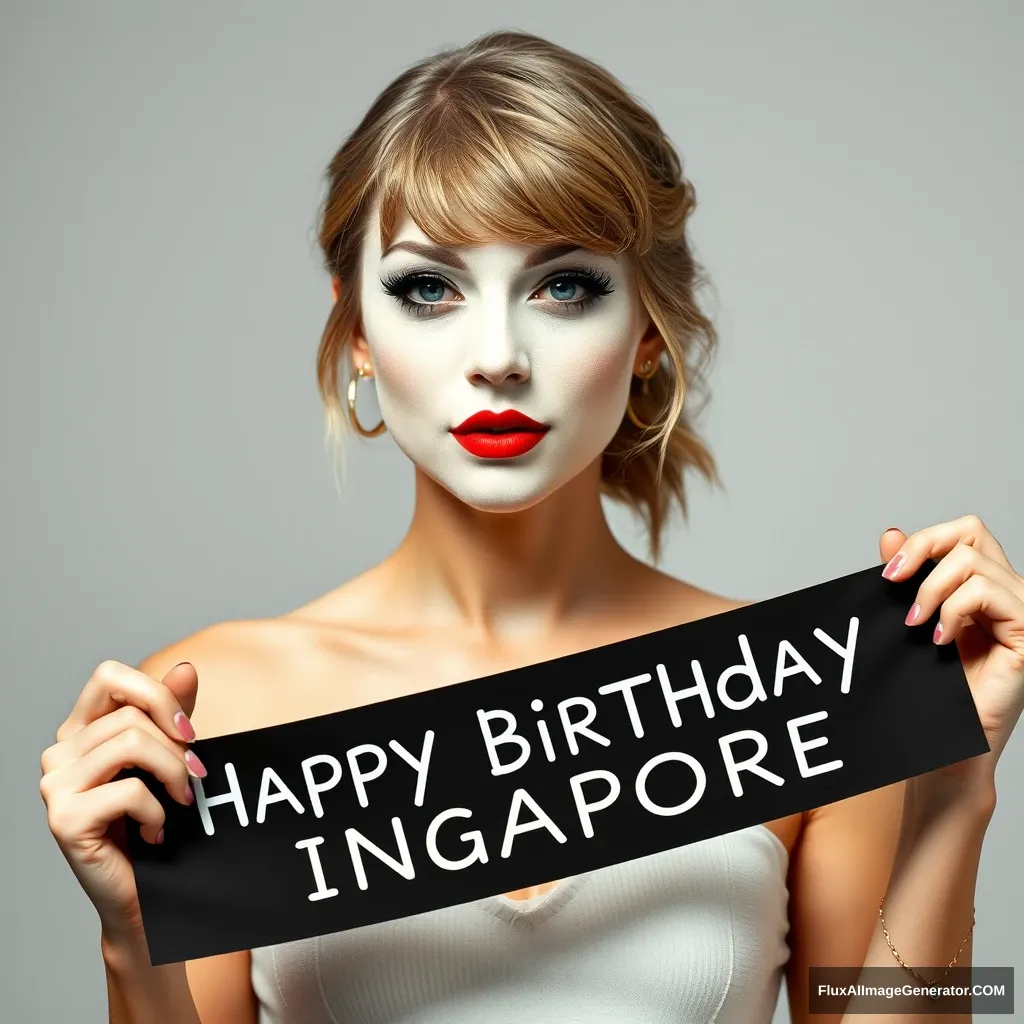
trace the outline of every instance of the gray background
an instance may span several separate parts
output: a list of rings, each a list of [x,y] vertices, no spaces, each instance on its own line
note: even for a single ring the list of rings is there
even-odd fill
[[[674,530],[664,564],[669,571],[727,594],[761,599],[877,563],[877,535],[890,524],[908,531],[973,510],[991,526],[1019,570],[1024,564],[1020,312],[1024,5],[1011,3],[601,3],[581,5],[446,3],[4,3],[0,9],[0,224],[0,406],[3,710],[3,1003],[11,1021],[107,1020],[96,917],[48,832],[38,791],[39,757],[94,666],[108,656],[130,662],[213,621],[278,614],[336,585],[383,557],[399,541],[411,511],[411,468],[387,437],[351,444],[343,501],[336,495],[314,385],[314,351],[331,300],[312,232],[323,166],[381,88],[410,62],[497,26],[531,30],[597,58],[652,107],[678,145],[699,196],[692,236],[718,290],[708,301],[723,335],[705,427],[727,485],[725,493],[694,483],[691,526]],[[1000,803],[985,845],[977,899],[976,964],[1024,965],[1020,925],[1024,739],[1015,736],[999,768]],[[616,531],[638,553],[641,535],[627,515],[613,512]]]

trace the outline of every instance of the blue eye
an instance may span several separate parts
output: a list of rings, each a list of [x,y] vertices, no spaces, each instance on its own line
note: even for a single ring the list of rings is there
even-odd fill
[[[561,271],[551,277],[535,291],[533,296],[546,289],[551,289],[553,299],[560,315],[566,312],[581,312],[612,291],[610,276],[603,272],[592,268],[579,267]],[[384,291],[395,298],[403,309],[417,316],[431,316],[439,314],[433,307],[447,304],[443,300],[446,289],[458,290],[438,274],[419,272],[396,273],[382,281]],[[574,298],[580,288],[585,292],[582,298]]]
[[[583,267],[560,272],[547,280],[540,290],[550,288],[557,303],[561,308],[559,312],[581,312],[594,304],[604,296],[612,292],[611,279],[605,272]],[[573,294],[578,294],[577,289],[582,289],[585,293],[582,298],[572,298]]]
[[[575,290],[582,287],[579,282],[567,277],[553,279],[546,287],[552,288],[552,296],[560,301],[573,299]]]
[[[445,284],[438,280],[424,278],[420,284],[416,286],[416,290],[424,301],[428,303],[435,303],[440,301],[444,296],[446,288]]]
[[[436,275],[419,272],[395,274],[381,282],[386,293],[396,298],[404,309],[417,315],[433,315],[429,307],[440,303],[449,285],[444,279]],[[420,294],[420,300],[409,299],[409,293],[415,290]]]
[[[425,274],[420,272],[413,274],[394,274],[381,282],[386,293],[395,297],[401,305],[403,309],[418,316],[432,316],[431,306],[437,306],[444,297],[445,289],[451,287],[445,279],[434,274]],[[409,293],[413,291],[419,292],[419,300],[409,299]]]

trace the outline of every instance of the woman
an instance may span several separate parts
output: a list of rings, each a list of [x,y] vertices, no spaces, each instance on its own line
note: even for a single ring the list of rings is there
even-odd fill
[[[614,540],[602,512],[602,492],[633,507],[646,521],[655,559],[672,502],[686,512],[683,477],[690,467],[714,481],[715,463],[691,424],[715,332],[694,298],[701,278],[684,231],[696,200],[674,149],[651,116],[601,67],[535,36],[502,31],[423,61],[388,86],[331,162],[319,236],[335,300],[321,343],[317,370],[333,437],[343,428],[339,372],[350,366],[349,418],[360,434],[388,431],[415,465],[416,503],[410,530],[392,555],[368,572],[278,619],[218,623],[147,658],[137,670],[112,660],[98,666],[42,760],[42,790],[53,834],[100,915],[112,1021],[367,1022],[770,1020],[785,973],[794,1021],[806,1020],[808,966],[906,963],[909,978],[927,964],[970,964],[973,894],[981,844],[995,804],[994,767],[1024,703],[1024,583],[984,524],[970,516],[913,533],[886,530],[879,545],[889,579],[911,576],[929,557],[939,559],[907,617],[910,627],[942,608],[940,643],[957,642],[992,750],[989,754],[830,806],[592,873],[585,887],[567,878],[455,908],[309,940],[156,968],[149,966],[131,865],[123,853],[123,815],[137,819],[147,840],[162,841],[163,811],[144,785],[114,775],[133,764],[151,771],[184,804],[193,801],[188,778],[205,774],[189,740],[301,719],[544,660],[724,611],[742,604],[670,577],[628,555]],[[361,422],[360,395],[374,381],[381,424]]]

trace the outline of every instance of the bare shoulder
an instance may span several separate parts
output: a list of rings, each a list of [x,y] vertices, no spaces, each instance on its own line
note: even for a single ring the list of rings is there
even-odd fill
[[[737,598],[722,595],[704,590],[698,590],[698,600],[703,601],[708,610],[707,615],[718,614],[749,606],[757,603],[756,599]]]
[[[188,662],[195,667],[199,682],[196,706],[190,717],[198,737],[202,738],[255,728],[267,724],[265,710],[268,684],[286,678],[298,669],[309,643],[308,628],[301,623],[282,618],[231,620],[207,626],[148,655],[139,665],[139,670],[159,680],[177,663]]]
[[[647,586],[657,600],[677,622],[691,621],[730,611],[756,603],[755,599],[737,598],[706,589],[658,570],[650,569],[647,579]]]

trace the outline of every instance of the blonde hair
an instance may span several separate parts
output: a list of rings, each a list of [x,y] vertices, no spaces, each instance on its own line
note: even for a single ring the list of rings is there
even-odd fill
[[[603,253],[631,252],[636,262],[639,297],[665,343],[659,371],[643,390],[633,378],[630,405],[647,429],[637,428],[627,416],[602,457],[602,492],[632,508],[646,523],[652,557],[658,560],[664,525],[673,500],[686,519],[688,511],[683,475],[692,466],[711,483],[720,483],[713,456],[692,425],[707,396],[706,371],[717,342],[716,329],[697,304],[696,289],[708,283],[686,237],[685,224],[697,205],[693,185],[683,177],[681,159],[655,119],[613,76],[592,61],[537,36],[517,31],[495,31],[415,63],[386,87],[329,163],[317,230],[325,267],[341,287],[322,334],[317,360],[317,381],[325,407],[327,435],[340,444],[347,427],[339,392],[342,358],[359,321],[358,282],[361,243],[371,210],[380,203],[381,247],[389,246],[404,210],[429,237],[443,245],[476,245],[503,239],[537,246],[569,242]]]

